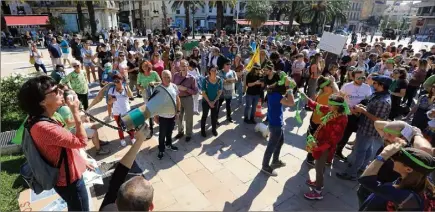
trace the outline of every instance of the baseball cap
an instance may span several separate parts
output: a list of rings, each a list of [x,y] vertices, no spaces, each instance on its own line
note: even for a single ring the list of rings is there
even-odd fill
[[[433,156],[426,152],[416,148],[408,147],[402,149],[394,155],[392,156],[392,160],[400,162],[418,172],[425,174],[429,174],[435,170],[435,160]]]
[[[376,76],[372,77],[372,80],[377,82],[387,87],[389,87],[392,83],[392,79],[388,77],[380,75],[381,76]]]

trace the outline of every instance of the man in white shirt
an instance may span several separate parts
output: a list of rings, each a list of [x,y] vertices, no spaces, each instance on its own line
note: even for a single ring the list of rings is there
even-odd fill
[[[354,112],[353,107],[369,97],[372,93],[370,86],[364,82],[365,80],[364,71],[360,70],[356,70],[352,72],[353,81],[343,85],[339,93],[344,96],[351,110],[352,114],[348,115],[348,123],[342,138],[337,145],[336,153],[335,156],[340,159],[346,160],[342,153],[344,147],[348,141],[353,132],[356,132],[358,125],[358,117],[356,113]]]

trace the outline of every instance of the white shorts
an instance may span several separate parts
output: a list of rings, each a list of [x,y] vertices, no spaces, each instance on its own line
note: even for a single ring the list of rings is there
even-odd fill
[[[63,53],[62,56],[63,59],[68,59],[69,57],[69,53]]]
[[[95,132],[95,130],[91,128],[94,125],[90,123],[83,123],[83,125],[84,127],[88,138],[90,139],[94,136]],[[76,133],[76,129],[74,128],[70,130],[72,131],[71,132],[74,134]]]

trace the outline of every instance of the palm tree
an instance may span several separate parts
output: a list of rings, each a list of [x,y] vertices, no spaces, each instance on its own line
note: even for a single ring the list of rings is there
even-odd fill
[[[162,11],[164,20],[163,22],[163,26],[162,26],[164,30],[168,29],[167,14],[165,1],[162,1]]]
[[[93,1],[86,1],[86,5],[88,9],[90,23],[91,29],[91,33],[93,40],[95,40],[97,36],[97,26],[95,17],[95,13],[94,8]]]
[[[185,13],[185,28],[189,28],[190,26],[190,9],[193,8],[199,7],[204,5],[204,2],[199,0],[194,0],[190,1],[186,0],[182,0],[178,1],[173,1],[171,8],[174,11],[178,9],[182,6],[184,7]]]
[[[349,5],[349,0],[341,1],[332,1],[328,2],[323,0],[324,1],[317,1],[303,2],[301,6],[298,10],[299,12],[298,17],[302,23],[310,25],[312,35],[318,33],[319,26],[323,25],[324,22],[331,23],[332,21],[336,22],[337,21],[342,22],[346,21],[346,17],[344,12]]]
[[[80,32],[84,32],[85,25],[84,22],[84,17],[82,9],[82,2],[78,1],[76,6],[78,19],[79,23],[79,26]]]
[[[246,13],[245,17],[251,22],[251,26],[254,30],[255,34],[257,34],[258,29],[262,24],[268,20],[269,15],[272,11],[272,8],[269,1],[268,0],[265,0],[261,1],[248,1],[246,7]]]
[[[216,1],[216,9],[217,13],[216,18],[216,28],[217,30],[221,30],[223,25],[224,17],[224,5],[223,1]]]

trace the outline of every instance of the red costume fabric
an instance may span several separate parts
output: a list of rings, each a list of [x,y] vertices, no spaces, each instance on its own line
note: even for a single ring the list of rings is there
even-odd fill
[[[314,135],[318,146],[314,148],[312,152],[312,156],[316,159],[319,159],[323,152],[329,150],[329,155],[328,160],[329,162],[329,157],[335,153],[336,145],[341,139],[344,133],[348,121],[347,115],[343,114],[329,120],[325,125],[321,124],[316,131],[318,132]],[[320,105],[320,111],[325,114],[330,113],[329,107],[324,105]],[[312,100],[308,100],[308,106],[314,110],[318,104],[318,103]]]

